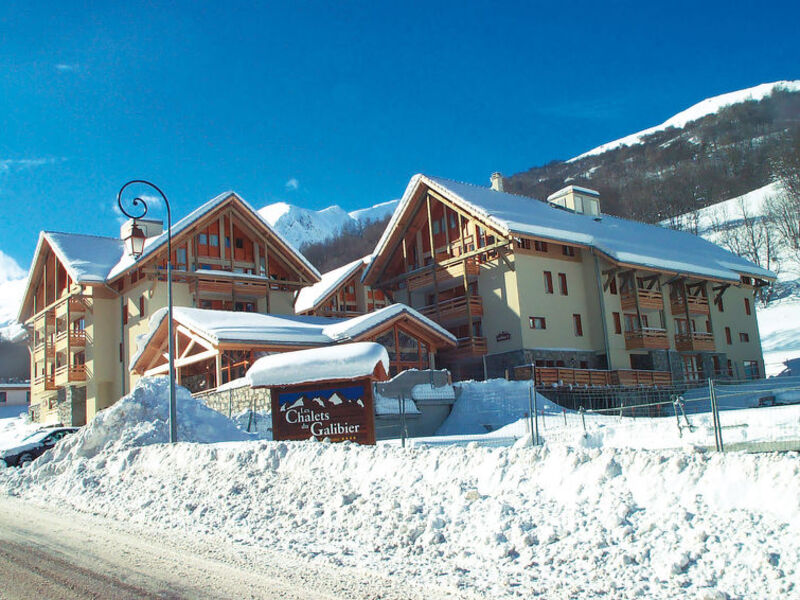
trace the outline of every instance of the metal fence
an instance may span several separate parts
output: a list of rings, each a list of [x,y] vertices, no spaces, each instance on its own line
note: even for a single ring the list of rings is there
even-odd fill
[[[440,436],[420,441],[427,444],[467,443],[474,442],[484,445],[508,445],[528,436],[535,443],[562,443],[583,445],[646,448],[677,448],[691,446],[722,450],[768,451],[800,450],[800,378],[772,378],[761,380],[730,381],[698,381],[688,385],[640,388],[625,387],[596,389],[564,386],[533,386],[527,381],[472,382],[461,384],[461,394],[450,420],[440,429]]]

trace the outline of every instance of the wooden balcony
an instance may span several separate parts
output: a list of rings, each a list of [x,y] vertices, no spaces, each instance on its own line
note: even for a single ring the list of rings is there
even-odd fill
[[[627,291],[621,293],[621,305],[624,310],[636,310],[636,299],[638,294],[638,301],[640,309],[649,310],[662,310],[664,307],[662,291],[654,290],[637,289],[635,292]]]
[[[709,305],[708,298],[704,296],[688,296],[687,301],[689,314],[694,315],[709,315]],[[673,315],[680,316],[686,315],[682,297],[671,297],[671,311]]]
[[[85,382],[87,378],[87,372],[84,365],[65,366],[67,365],[56,368],[55,373],[55,386],[62,386],[74,382]]]
[[[537,385],[569,385],[592,386],[667,386],[672,384],[672,373],[660,371],[638,370],[617,370],[611,371],[588,369],[581,369],[554,367],[537,367],[535,378]]]
[[[484,356],[487,352],[487,343],[485,337],[467,337],[457,339],[457,347],[441,352],[445,357],[451,359],[457,359]]]
[[[439,285],[452,286],[453,281],[463,279],[465,268],[465,262],[458,262],[448,266],[436,268],[436,280]],[[434,270],[429,268],[418,274],[410,276],[407,281],[407,286],[409,291],[419,291],[428,288],[432,288],[434,284]],[[478,277],[480,267],[474,257],[466,260],[466,271],[467,277]]]
[[[34,359],[36,362],[43,361],[45,357],[51,359],[55,358],[55,354],[56,350],[52,344],[46,344],[42,342],[36,345],[34,349]]]
[[[69,332],[65,331],[60,331],[56,337],[56,349],[60,351],[62,350],[66,350],[68,341],[70,348],[80,349],[85,348],[87,341],[86,330],[70,330]]]
[[[56,321],[56,316],[55,311],[51,309],[46,313],[35,318],[34,321],[34,330],[40,330],[45,328],[45,325],[49,329],[54,329]]]
[[[675,346],[678,351],[715,351],[715,344],[713,334],[709,333],[691,332],[693,333],[680,333],[675,335]]]
[[[636,349],[669,349],[670,345],[666,330],[653,328],[642,328],[644,329],[625,332],[625,341],[627,350]]]
[[[460,297],[442,301],[438,305],[434,304],[424,307],[419,311],[425,316],[434,320],[451,323],[467,319],[468,315],[467,306],[469,304],[470,312],[473,317],[479,317],[483,315],[482,300],[480,296],[471,296],[468,302],[466,297]]]
[[[35,393],[40,393],[46,391],[53,390],[57,390],[54,376],[40,376],[33,379],[33,383],[32,390]]]

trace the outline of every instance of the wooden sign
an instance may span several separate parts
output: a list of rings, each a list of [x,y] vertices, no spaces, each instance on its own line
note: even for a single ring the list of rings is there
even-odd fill
[[[502,331],[497,334],[496,335],[496,341],[498,342],[507,341],[511,339],[511,334],[506,331]]]
[[[362,444],[375,445],[374,406],[373,402],[371,380],[367,378],[339,384],[327,383],[277,387],[271,389],[273,440],[305,440],[313,437],[319,440],[327,438],[334,442],[349,440]]]

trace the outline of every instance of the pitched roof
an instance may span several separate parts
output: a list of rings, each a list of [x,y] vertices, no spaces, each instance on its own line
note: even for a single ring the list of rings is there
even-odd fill
[[[775,274],[752,263],[712,243],[692,234],[607,215],[584,215],[561,209],[536,199],[442,178],[418,174],[412,178],[401,201],[374,252],[377,257],[384,251],[393,229],[411,202],[420,185],[425,185],[456,202],[504,235],[527,235],[562,242],[592,247],[616,262],[672,272],[738,282],[741,274],[774,280]],[[362,279],[373,269],[377,261],[373,261],[367,268]]]
[[[279,315],[202,309],[176,306],[173,310],[174,321],[186,326],[216,345],[227,343],[246,344],[265,346],[321,346],[348,342],[359,337],[399,316],[407,315],[439,337],[453,344],[457,341],[452,334],[416,311],[402,304],[394,304],[368,314],[349,319],[307,316]],[[167,308],[161,308],[150,317],[148,332],[137,339],[138,350],[129,363],[132,370],[167,316]]]
[[[279,233],[248,203],[233,191],[227,191],[211,199],[172,225],[171,230],[173,238],[189,227],[195,222],[215,209],[231,197],[237,199],[281,244],[285,246],[288,251],[296,256],[304,266],[315,278],[320,279],[320,273],[306,258]],[[163,246],[167,243],[167,232],[165,231],[159,235],[146,240],[144,251],[139,259],[134,259],[126,254],[121,255],[116,263],[106,276],[109,281],[125,271]]]
[[[317,309],[324,301],[336,291],[338,287],[354,274],[365,264],[369,262],[372,256],[367,256],[325,273],[321,275],[320,281],[310,286],[302,288],[299,292],[295,305],[295,311],[297,314]]]

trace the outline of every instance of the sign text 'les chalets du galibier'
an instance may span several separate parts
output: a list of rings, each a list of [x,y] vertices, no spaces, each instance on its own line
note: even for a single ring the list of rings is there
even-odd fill
[[[327,438],[334,442],[349,440],[362,444],[375,444],[374,413],[371,385],[368,379],[360,383],[343,386],[322,386],[315,388],[307,384],[303,387],[284,387],[272,389],[273,440],[304,440],[313,437],[321,440]]]

